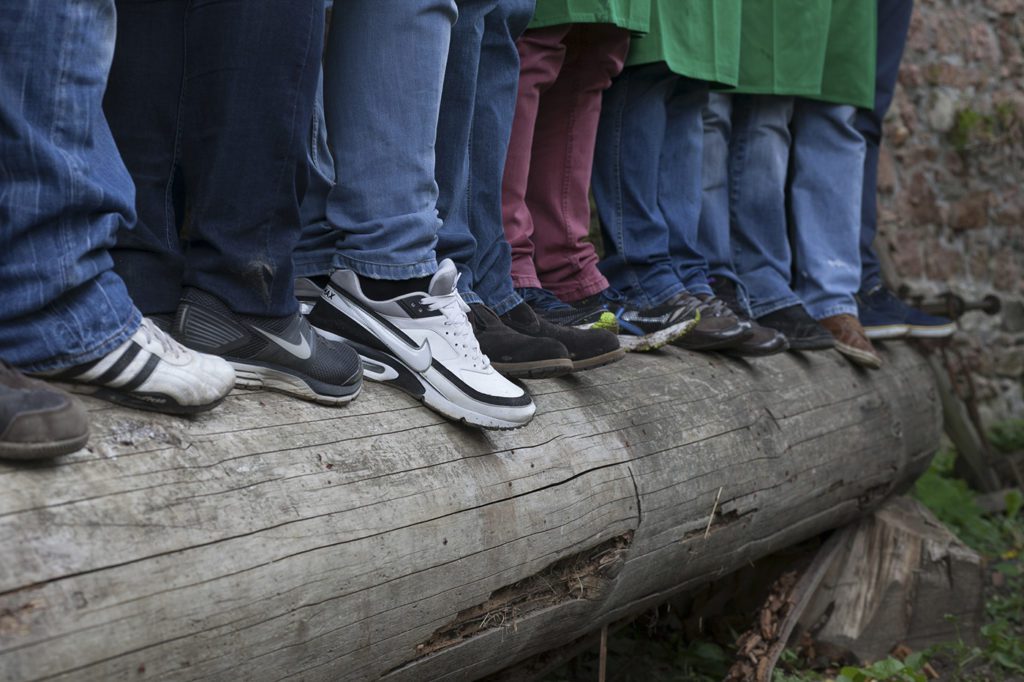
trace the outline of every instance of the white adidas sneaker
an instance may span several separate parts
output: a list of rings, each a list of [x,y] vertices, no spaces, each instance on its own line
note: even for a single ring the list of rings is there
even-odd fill
[[[356,273],[348,270],[336,271],[309,315],[309,321],[324,337],[350,343],[361,355],[364,378],[389,384],[403,390],[446,417],[483,428],[510,429],[521,427],[531,420],[536,409],[531,397],[523,388],[500,375],[480,349],[467,316],[469,309],[456,289],[458,274],[452,261],[445,259],[432,279],[427,292],[416,292],[385,301],[375,301],[364,297]]]
[[[235,373],[231,365],[221,358],[188,349],[162,331],[149,318],[143,318],[141,325],[129,340],[107,355],[97,360],[67,369],[38,375],[49,380],[71,383],[73,392],[87,394],[115,403],[139,409],[174,414],[193,414],[211,409],[219,404],[235,386]]]

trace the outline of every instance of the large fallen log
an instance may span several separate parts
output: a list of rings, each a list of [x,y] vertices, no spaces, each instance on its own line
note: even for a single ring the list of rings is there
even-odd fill
[[[619,364],[574,378],[531,383],[539,414],[531,426],[514,432],[485,433],[453,425],[400,394],[373,385],[348,409],[320,408],[269,393],[236,393],[215,413],[193,421],[136,413],[90,402],[95,431],[90,449],[48,466],[0,465],[0,680],[27,680],[454,680],[475,679],[582,636],[764,555],[864,515],[917,477],[938,445],[940,408],[927,363],[912,350],[897,343],[886,349],[883,371],[858,371],[834,353],[787,355],[750,362],[674,351],[628,358]]]

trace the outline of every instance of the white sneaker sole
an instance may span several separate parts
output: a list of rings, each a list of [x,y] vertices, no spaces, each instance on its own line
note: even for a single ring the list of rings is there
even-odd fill
[[[909,333],[910,329],[909,325],[903,324],[897,324],[895,325],[888,325],[868,327],[864,327],[865,334],[869,339],[876,340],[893,339],[906,337]]]
[[[620,347],[628,352],[648,352],[656,350],[682,337],[698,324],[699,318],[685,321],[659,331],[643,336],[639,336],[619,334],[618,336]]]
[[[469,425],[490,430],[511,430],[522,428],[532,420],[536,410],[535,403],[522,408],[502,408],[503,416],[498,416],[474,409],[469,405],[461,405],[446,397],[432,385],[426,377],[433,373],[435,378],[447,383],[440,375],[429,369],[421,378],[424,394],[421,400],[426,406],[452,421],[460,421]],[[364,365],[364,377],[369,380],[386,382],[390,377],[386,375],[379,378]],[[378,364],[378,361],[372,358],[363,358],[373,364]],[[479,407],[488,408],[481,403],[476,403]],[[467,397],[467,403],[475,403]]]
[[[951,323],[946,325],[936,326],[924,326],[908,325],[909,332],[908,335],[912,338],[945,338],[954,334],[956,330],[956,323]]]
[[[531,421],[536,411],[536,405],[532,402],[523,406],[501,406],[489,405],[473,399],[431,367],[424,372],[415,372],[394,356],[381,353],[381,358],[360,352],[364,379],[391,385],[419,400],[432,410],[453,421],[460,421],[469,425],[490,430],[511,430],[521,428]],[[416,395],[405,389],[399,381],[399,370],[387,363],[395,363],[409,377],[414,379],[423,390],[423,396]],[[325,330],[314,327],[325,339],[348,343],[359,351],[363,348],[358,344]],[[446,388],[451,398],[437,387]]]
[[[346,404],[357,398],[361,392],[362,386],[357,387],[352,393],[340,396],[334,396],[318,393],[300,377],[284,372],[261,366],[231,361],[236,373],[236,387],[255,390],[262,389],[270,390],[286,394],[304,400],[328,406],[338,406]]]

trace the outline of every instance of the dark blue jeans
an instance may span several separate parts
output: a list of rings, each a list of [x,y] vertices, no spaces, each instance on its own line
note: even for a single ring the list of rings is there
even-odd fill
[[[135,221],[132,182],[119,156],[100,107],[115,43],[115,13],[113,0],[20,0],[0,3],[0,358],[29,371],[58,369],[102,358],[123,343],[137,330],[140,318],[121,279],[114,272],[108,249],[114,243],[116,232]]]
[[[437,131],[436,174],[439,190],[437,208],[443,224],[438,235],[437,258],[452,258],[461,273],[459,288],[466,302],[483,302],[501,315],[522,302],[514,291],[511,278],[511,249],[504,236],[501,207],[501,188],[506,154],[514,116],[519,76],[519,57],[515,42],[532,18],[535,0],[458,0],[459,16],[452,31]]]
[[[860,244],[862,267],[861,290],[869,290],[881,283],[881,267],[873,244],[877,230],[877,176],[883,120],[892,101],[913,8],[913,0],[878,0],[878,26],[875,103],[872,110],[858,110],[854,125],[863,136],[866,144],[862,198]]]
[[[324,22],[324,0],[119,0],[117,49],[104,105],[115,137],[137,187],[138,228],[121,232],[114,253],[116,266],[141,310],[148,315],[175,311],[183,287],[197,287],[223,298],[237,313],[281,317],[297,310],[293,287],[292,254],[300,228],[300,205],[308,180],[307,141],[320,65]]]
[[[702,112],[708,97],[707,85],[673,74],[663,62],[626,68],[605,93],[597,138],[592,186],[605,237],[605,256],[599,266],[613,287],[640,306],[657,306],[684,290],[702,294],[711,293],[707,276],[707,264],[697,245],[697,230],[700,213],[703,134]]]

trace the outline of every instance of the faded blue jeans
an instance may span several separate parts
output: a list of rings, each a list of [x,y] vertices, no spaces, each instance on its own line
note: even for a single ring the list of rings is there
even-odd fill
[[[858,315],[855,295],[860,288],[861,274],[860,243],[862,189],[865,152],[864,138],[854,127],[855,107],[800,98],[796,98],[792,126],[791,170],[788,191],[794,261],[793,274],[794,290],[811,316],[818,320],[840,314]]]
[[[704,135],[702,173],[702,198],[697,240],[698,250],[707,261],[708,276],[712,279],[728,279],[737,286],[737,295],[742,306],[748,305],[744,287],[733,266],[731,242],[729,178],[729,147],[732,134],[732,94],[712,91],[703,113]]]
[[[605,237],[605,256],[599,266],[611,285],[640,307],[658,306],[683,291],[710,295],[706,261],[697,244],[697,230],[701,204],[703,129],[702,112],[708,97],[708,85],[676,75],[662,62],[625,68],[604,95],[596,148],[592,186]]]
[[[437,249],[439,258],[452,258],[461,273],[459,288],[466,302],[483,302],[501,315],[522,302],[513,289],[511,274],[511,249],[505,238],[502,220],[501,192],[505,160],[515,110],[519,76],[519,56],[515,42],[532,18],[535,0],[458,0],[459,18],[453,29],[438,125],[436,174],[440,192],[437,206],[442,222]]]
[[[815,320],[839,314],[857,314],[854,296],[860,283],[859,232],[864,149],[863,137],[853,128],[854,107],[797,98],[760,95],[734,95],[733,100],[732,139],[730,145],[730,201],[733,262],[747,292],[753,314],[756,318],[801,302]]]
[[[452,27],[458,17],[454,0],[390,0],[353,0],[334,10],[325,57],[322,107],[318,100],[309,147],[312,178],[302,207],[304,227],[294,258],[296,276],[315,276],[343,267],[376,279],[407,279],[432,275],[437,269],[435,250],[440,222],[437,212],[438,187],[435,178],[435,148],[438,114]]]
[[[72,366],[101,358],[125,342],[136,330],[141,319],[122,280],[114,273],[109,250],[119,229],[134,223],[134,188],[114,143],[101,107],[115,42],[114,0],[20,0],[0,4],[0,293],[0,358],[31,372]]]

